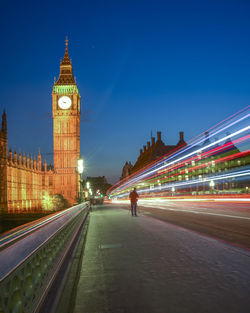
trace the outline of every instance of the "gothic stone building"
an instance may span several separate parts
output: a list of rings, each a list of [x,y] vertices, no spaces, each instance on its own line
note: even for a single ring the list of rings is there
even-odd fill
[[[8,154],[7,125],[7,119],[5,111],[3,112],[1,129],[0,134],[0,212],[10,212],[35,211],[41,209],[45,200],[45,209],[46,207],[46,198],[56,194],[62,194],[71,206],[76,200],[79,190],[79,175],[77,172],[77,161],[80,156],[80,113],[81,99],[73,74],[73,67],[68,52],[68,42],[66,38],[66,45],[64,57],[60,65],[60,72],[58,80],[54,84],[52,94],[53,132],[53,146],[54,168],[47,169],[46,161],[42,163],[40,150],[37,159],[21,153],[17,156],[17,152],[12,153],[11,148]]]
[[[148,141],[146,146],[145,144],[141,150],[140,148],[140,154],[134,166],[129,162],[126,162],[123,168],[121,178],[119,179],[123,179],[141,169],[147,165],[155,161],[166,154],[167,154],[176,150],[185,145],[187,144],[184,140],[184,133],[182,132],[179,133],[179,140],[177,144],[178,145],[165,145],[161,138],[161,132],[157,131],[157,140],[155,140],[155,137],[151,137],[151,141],[152,142]]]

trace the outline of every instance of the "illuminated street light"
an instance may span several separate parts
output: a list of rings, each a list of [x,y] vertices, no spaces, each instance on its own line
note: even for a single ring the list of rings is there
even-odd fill
[[[171,187],[172,196],[176,195],[175,194],[175,187],[173,187],[175,186]]]
[[[77,161],[77,166],[79,175],[80,174],[82,174],[84,169],[83,163],[83,159],[79,158]]]
[[[210,189],[211,187],[211,191],[213,194],[213,191],[215,184],[213,180],[212,179],[209,183]]]
[[[83,163],[83,159],[81,158],[80,157],[77,161],[77,168],[79,175],[79,192],[78,201],[81,202],[82,202],[82,183],[81,176],[83,172],[84,168]]]
[[[215,184],[213,180],[211,180],[209,184],[210,187],[213,188],[214,188]]]
[[[86,184],[87,189],[90,189],[90,183],[88,181]]]

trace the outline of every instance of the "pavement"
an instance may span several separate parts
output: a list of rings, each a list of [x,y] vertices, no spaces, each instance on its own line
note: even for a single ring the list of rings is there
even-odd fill
[[[187,229],[142,215],[133,218],[128,211],[114,206],[104,205],[102,206],[95,206],[90,216],[88,230],[75,299],[74,313],[168,313],[250,313],[250,250],[242,249]]]

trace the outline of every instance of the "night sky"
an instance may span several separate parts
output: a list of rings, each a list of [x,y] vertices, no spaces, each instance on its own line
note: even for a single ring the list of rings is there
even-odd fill
[[[0,112],[6,109],[8,124],[8,140],[10,148],[23,152],[28,152],[36,156],[40,147],[43,158],[52,163],[53,142],[52,133],[52,89],[55,75],[58,79],[60,61],[64,54],[66,34],[69,40],[69,51],[82,100],[81,137],[81,155],[85,161],[85,176],[107,176],[109,183],[115,183],[120,177],[123,165],[127,161],[135,162],[143,145],[149,140],[151,132],[156,136],[156,131],[162,131],[162,139],[167,144],[176,144],[179,138],[179,131],[183,131],[187,141],[234,113],[250,104],[250,0],[166,1],[118,1],[12,1],[2,2],[0,23],[1,35],[0,64]]]

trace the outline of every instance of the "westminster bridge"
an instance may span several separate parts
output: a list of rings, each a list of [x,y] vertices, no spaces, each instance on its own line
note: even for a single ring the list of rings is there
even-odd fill
[[[87,312],[91,313],[104,312],[233,312],[249,313],[250,303],[250,270],[250,218],[249,199],[232,199],[223,201],[170,201],[152,204],[152,200],[138,202],[138,217],[132,216],[127,203],[108,203],[91,207],[87,202],[48,216],[12,230],[0,238],[1,290],[0,312]]]

